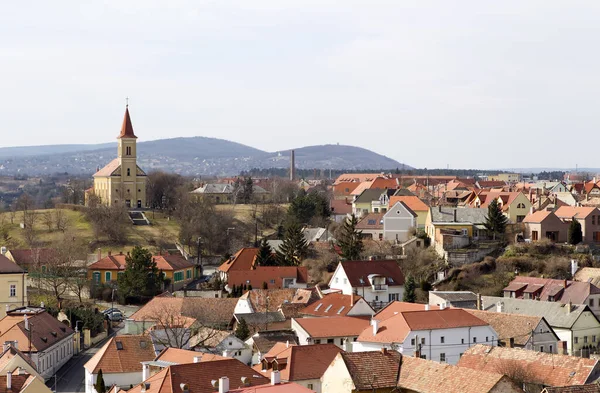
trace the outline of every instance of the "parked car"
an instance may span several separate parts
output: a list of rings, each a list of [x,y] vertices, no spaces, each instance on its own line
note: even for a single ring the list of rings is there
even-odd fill
[[[103,313],[101,314],[108,315],[114,312],[122,312],[119,309],[115,308],[110,308],[108,309],[107,309],[101,312]]]
[[[113,322],[119,322],[123,321],[123,314],[119,311],[113,311],[112,313],[108,314],[107,315],[109,320]]]

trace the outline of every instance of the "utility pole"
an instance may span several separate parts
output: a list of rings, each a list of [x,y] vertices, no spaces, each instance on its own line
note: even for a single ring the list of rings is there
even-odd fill
[[[198,237],[197,242],[197,248],[198,258],[197,263],[200,273],[200,279],[203,275],[202,256],[202,251],[201,247],[202,243],[201,242],[202,238],[200,237]]]

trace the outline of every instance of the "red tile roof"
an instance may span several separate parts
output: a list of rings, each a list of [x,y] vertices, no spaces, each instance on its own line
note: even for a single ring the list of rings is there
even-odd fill
[[[371,181],[378,177],[383,176],[383,173],[351,173],[347,174],[342,174],[335,180],[334,185],[345,182],[358,182]]]
[[[374,230],[383,229],[383,219],[384,213],[368,213],[360,219],[356,226],[356,230]]]
[[[303,386],[292,382],[286,382],[275,385],[264,385],[230,390],[230,393],[313,393],[314,391]]]
[[[468,349],[459,360],[458,366],[481,371],[494,372],[501,372],[503,368],[514,367],[522,368],[528,379],[524,382],[555,386],[576,385],[588,383],[593,376],[597,374],[600,369],[597,360],[564,355],[558,355],[550,353],[532,351],[518,348],[494,347],[483,345],[476,345]]]
[[[547,387],[540,393],[600,393],[600,386],[597,382],[589,384],[581,385],[576,385],[557,387]]]
[[[354,317],[337,317],[322,318],[299,318],[293,320],[305,330],[313,339],[337,337],[342,337],[357,336],[369,326],[370,322],[368,318]]]
[[[96,374],[101,369],[104,374],[111,373],[120,373],[141,372],[141,362],[150,361],[154,360],[155,356],[154,349],[150,336],[128,335],[119,336],[113,337],[84,365],[85,369],[94,374]]]
[[[551,295],[555,300],[567,305],[569,301],[574,304],[585,304],[590,294],[600,294],[600,289],[591,283],[567,280],[563,280],[532,277],[518,276],[503,290],[516,292],[522,290],[528,293],[535,293],[540,300],[548,302]],[[522,296],[518,296],[520,299]]]
[[[352,212],[352,204],[347,202],[345,199],[337,200],[339,199],[332,199],[330,202],[330,207],[333,213],[334,214],[338,215],[349,214]]]
[[[323,298],[316,301],[310,305],[300,310],[299,313],[305,315],[326,317],[335,316],[346,316],[347,314],[362,297],[355,295],[345,295],[339,292],[334,293],[330,293],[323,296]],[[364,303],[370,307],[366,302]]]
[[[23,374],[19,375],[18,372],[14,371],[11,377],[11,389],[7,389],[7,375],[0,375],[0,393],[16,393],[24,391],[30,391],[32,390],[27,388],[35,378],[34,376],[27,374]],[[50,388],[46,388],[46,391],[50,392]]]
[[[49,248],[37,248],[33,249],[10,249],[9,252],[10,256],[13,261],[24,269],[28,270],[39,265],[47,263],[56,255],[56,250]]]
[[[235,270],[248,271],[252,269],[255,264],[258,248],[242,248],[235,254],[230,259],[219,266],[218,270],[223,272],[227,272]]]
[[[29,326],[33,325],[35,327],[33,331],[26,329],[24,315],[20,313],[21,308],[10,311],[10,313],[0,320],[0,338],[1,342],[12,341],[17,341],[19,346],[25,352],[29,352],[30,344],[29,338],[31,335],[31,352],[38,352],[50,347],[74,333],[71,328],[60,322],[46,311],[42,311],[28,316],[28,320]]]
[[[246,271],[238,270],[230,270],[228,276],[227,283],[230,288],[234,285],[238,286],[243,284],[250,285],[254,288],[263,288],[263,284],[266,283],[269,289],[279,289],[283,288],[283,278],[295,278],[298,284],[306,284],[308,281],[308,272],[307,267],[285,266],[259,266],[255,269]]]
[[[111,176],[119,167],[120,169],[120,162],[119,158],[115,158],[102,168],[93,175],[93,177],[106,177]]]
[[[120,134],[119,134],[118,138],[137,138],[134,133],[132,124],[129,113],[128,106],[126,106],[126,108]]]
[[[292,345],[288,346],[284,343],[280,343],[275,346],[265,355],[262,363],[254,366],[255,370],[261,372],[264,376],[269,376],[273,369],[273,364],[277,363],[281,375],[281,379],[285,381],[299,381],[311,379],[320,379],[338,353],[343,351],[335,345],[331,344],[299,345],[301,346]]]
[[[367,287],[371,285],[369,281],[368,277],[373,274],[387,277],[392,279],[392,281],[388,280],[387,285],[392,286],[399,286],[404,285],[404,276],[396,260],[375,260],[373,261],[346,261],[340,262],[341,266],[344,270],[352,287]]]
[[[531,214],[528,214],[523,221],[523,223],[539,223],[543,222],[546,218],[554,213],[551,211],[544,210],[540,210]]]
[[[570,219],[574,217],[578,219],[585,218],[591,214],[600,214],[600,211],[595,207],[588,207],[560,206],[555,212],[556,216],[560,218],[566,219]]]
[[[164,297],[157,296],[133,314],[130,318],[136,321],[154,321],[166,315],[174,318],[176,325],[186,325],[196,320],[207,326],[219,327],[220,326],[227,326],[233,321],[233,313],[238,300],[234,298],[200,298],[188,297],[184,298]]]
[[[398,314],[402,312],[411,311],[424,311],[426,306],[425,304],[402,302],[398,301],[391,302],[377,313],[374,318],[375,319],[382,321]],[[430,310],[437,310],[441,309],[437,306],[429,305]]]
[[[153,255],[152,257],[156,263],[159,270],[164,271],[175,271],[194,267],[194,264],[186,260],[181,255],[174,255],[165,254],[161,255]],[[125,270],[126,266],[126,258],[127,256],[121,253],[117,255],[109,255],[88,266],[88,270]]]
[[[5,256],[4,255],[0,255],[0,274],[19,274],[24,273],[25,270],[20,266],[16,263],[12,261]]]
[[[355,390],[369,390],[392,388],[396,387],[398,375],[398,366],[402,355],[396,351],[386,350],[381,351],[377,351],[357,352],[353,353],[347,352],[341,352],[340,356],[343,360],[355,386]]]
[[[166,347],[154,360],[166,361],[179,364],[194,363],[194,358],[199,357],[201,362],[229,359],[219,355],[188,350],[171,347]]]
[[[420,199],[416,196],[391,196],[389,202],[390,209],[396,202],[402,202],[411,210],[416,213],[425,211],[426,213],[430,208]]]

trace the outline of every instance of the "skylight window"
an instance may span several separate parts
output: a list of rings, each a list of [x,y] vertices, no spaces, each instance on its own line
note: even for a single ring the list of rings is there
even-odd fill
[[[359,282],[362,284],[364,284],[364,282],[363,278],[359,278]]]
[[[117,350],[122,350],[123,348],[122,342],[120,341],[116,341],[116,346]]]
[[[338,311],[337,313],[338,315],[341,314],[342,311],[344,310],[345,306],[342,306]]]
[[[376,224],[376,220],[373,219],[369,219],[368,221],[368,225],[374,225]]]
[[[329,305],[325,310],[325,312],[327,312],[331,309],[332,305]]]
[[[387,278],[388,282],[393,283],[394,282],[393,278],[389,277]]]
[[[323,304],[321,302],[320,305],[319,303],[315,309],[315,311],[318,311],[320,309]]]

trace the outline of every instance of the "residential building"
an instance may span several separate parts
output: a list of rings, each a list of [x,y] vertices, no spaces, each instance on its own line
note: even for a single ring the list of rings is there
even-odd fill
[[[438,206],[430,208],[425,227],[425,231],[431,240],[431,246],[435,248],[440,255],[443,255],[444,250],[463,247],[469,245],[473,239],[476,239],[487,235],[487,231],[485,225],[487,214],[487,209],[479,208],[463,208]]]
[[[3,255],[0,255],[0,318],[4,317],[7,311],[18,307],[22,307],[28,304],[27,295],[27,281],[28,275],[24,269]]]
[[[167,289],[173,291],[181,289],[197,277],[196,269],[196,265],[177,254],[161,254],[151,256],[167,282]],[[117,281],[119,274],[123,274],[126,268],[126,260],[128,256],[122,253],[115,255],[109,252],[107,256],[89,265],[87,269],[89,279],[98,284],[104,284]]]
[[[523,176],[519,173],[500,173],[497,175],[488,176],[488,180],[497,181],[502,181],[506,183],[517,183],[521,181]]]
[[[247,345],[244,341],[235,336],[233,332],[229,331],[221,331],[209,329],[200,329],[205,331],[198,334],[190,340],[190,346],[195,347],[198,351],[210,354],[214,354],[222,356],[226,358],[234,358],[245,364],[250,364],[252,356],[252,348]],[[196,336],[200,338],[200,340],[195,340]]]
[[[306,227],[302,229],[302,233],[308,243],[319,242],[328,242],[336,240],[332,232],[327,228],[318,227],[314,228]]]
[[[28,355],[24,354],[16,348],[14,343],[6,342],[3,345],[2,352],[0,355],[0,375],[6,375],[7,372],[13,372],[18,369],[22,373],[29,374],[43,381],[43,377],[37,372],[37,368]]]
[[[366,213],[361,216],[359,221],[356,226],[356,230],[360,231],[362,238],[376,240],[383,240],[384,236],[383,226],[383,219],[384,213]]]
[[[389,241],[393,241],[397,243],[403,243],[410,239],[411,235],[411,230],[415,230],[417,225],[417,213],[412,210],[403,201],[399,201],[393,204],[385,214],[382,219],[383,227],[383,238]]]
[[[384,213],[388,211],[390,197],[394,195],[397,190],[394,187],[389,189],[384,189],[381,193],[378,199],[371,201],[371,207],[370,212],[377,213]]]
[[[329,344],[321,345],[303,345],[299,346],[282,343],[278,343],[265,355],[260,364],[253,367],[256,371],[267,377],[274,371],[278,371],[283,382],[293,382],[305,387],[308,389],[317,393],[325,392],[332,392],[332,390],[323,390],[321,387],[321,378],[333,360],[342,351],[337,346]]]
[[[428,309],[426,304],[426,309],[417,311],[402,311],[389,317],[384,313],[375,315],[371,321],[371,325],[364,329],[352,345],[352,352],[361,352],[379,350],[383,348],[400,350],[405,356],[414,356],[450,364],[456,364],[463,352],[472,345],[480,342],[491,346],[498,345],[498,335],[489,324],[462,309],[444,308],[437,310]]]
[[[232,184],[216,183],[212,184],[208,183],[197,188],[189,193],[195,196],[200,196],[211,201],[216,204],[227,203],[233,203],[233,194],[234,188]]]
[[[447,307],[451,307],[467,309],[477,309],[477,296],[475,293],[468,291],[429,291],[429,305],[437,306],[439,307],[444,305]]]
[[[402,195],[403,191],[407,190],[397,190],[394,196],[390,197],[389,203],[390,209],[397,203],[401,202],[409,209],[416,214],[416,227],[420,229],[424,229],[429,211],[429,206],[419,198],[414,195]]]
[[[395,260],[374,260],[372,261],[344,261],[339,263],[329,282],[329,288],[340,291],[344,294],[349,295],[353,293],[359,295],[372,306],[375,308],[380,308],[390,302],[401,299],[404,291],[404,276],[398,264]]]
[[[497,332],[499,339],[499,346],[523,348],[541,352],[558,353],[560,340],[552,328],[544,317],[476,310],[465,310],[487,323]]]
[[[54,259],[56,254],[56,250],[49,248],[16,249],[7,249],[3,255],[18,265],[27,272],[32,271],[43,271],[46,265]]]
[[[29,374],[21,370],[14,370],[16,371],[6,373],[0,376],[0,392],[5,393],[52,393],[52,390],[45,385],[43,379],[38,378],[34,375]]]
[[[228,275],[230,271],[242,271],[247,272],[253,269],[255,265],[258,248],[242,248],[236,253],[230,257],[230,259],[221,264],[217,270],[222,281],[227,282],[228,280]]]
[[[583,243],[587,243],[591,244],[600,242],[600,210],[595,207],[579,206],[581,207],[565,206],[561,206],[555,212],[556,216],[562,220],[568,223],[573,219],[575,219],[580,223],[583,236]]]
[[[99,372],[102,371],[102,376],[106,386],[110,386],[115,385],[121,388],[126,389],[132,385],[136,385],[143,381],[142,367],[141,363],[154,360],[155,354],[151,339],[146,335],[123,335],[110,338],[108,342],[84,365],[85,373],[85,393],[97,393],[94,388],[97,378]]]
[[[335,222],[339,223],[343,223],[346,218],[352,213],[352,203],[346,199],[333,199],[330,201],[331,217]]]
[[[245,341],[248,346],[252,349],[253,355],[251,364],[254,365],[260,363],[264,357],[264,355],[270,351],[277,343],[286,343],[290,345],[298,345],[297,338],[292,330],[281,330],[279,331],[265,331],[257,332]]]
[[[230,292],[234,285],[237,286],[245,285],[248,289],[259,288],[275,289],[294,288],[306,288],[308,283],[308,270],[306,266],[258,266],[253,269],[248,271],[242,270],[230,270],[228,273],[227,288]]]
[[[587,305],[563,304],[556,302],[548,302],[533,300],[526,300],[498,297],[482,296],[483,310],[544,317],[561,341],[559,353],[566,347],[567,353],[573,355],[581,355],[586,353],[590,346],[597,346],[600,339],[600,322]]]
[[[544,239],[548,239],[554,242],[558,242],[562,243],[567,241],[568,230],[569,224],[558,218],[553,211],[545,210],[539,210],[539,211],[528,214],[523,221],[525,229],[524,234],[524,238],[533,241],[538,241]]]
[[[486,372],[500,372],[510,374],[511,370],[517,368],[522,376],[524,386],[531,391],[539,391],[546,386],[559,386],[584,384],[594,382],[600,375],[600,366],[597,360],[571,356],[558,356],[554,354],[526,350],[518,348],[496,347],[491,347],[483,345],[477,345],[468,349],[461,358],[458,364],[459,368],[466,368]]]
[[[385,349],[381,351],[365,352],[357,353],[341,352],[336,355],[323,374],[321,378],[322,392],[351,393],[358,392],[371,393],[372,391],[390,393],[396,391],[399,378],[401,354],[395,351],[389,351]]]
[[[352,213],[358,217],[368,214],[372,209],[372,203],[375,201],[379,201],[380,196],[384,193],[385,189],[375,188],[368,188],[364,189],[360,187],[365,183],[358,187],[354,190],[353,194],[359,192],[361,193],[355,194],[352,204]]]
[[[498,204],[499,207],[510,222],[515,223],[522,222],[525,217],[530,211],[532,204],[529,198],[523,193],[519,191],[512,191],[508,192],[504,191],[480,191],[478,192],[473,192],[471,197],[467,199],[465,203],[469,206],[475,208],[482,208],[487,209],[490,203],[495,200]]]
[[[375,314],[375,312],[371,306],[360,296],[352,294],[348,295],[338,292],[331,293],[325,294],[320,299],[299,311],[300,314],[306,317],[319,317],[342,316],[354,317],[355,316],[371,316]]]
[[[540,300],[546,302],[559,302],[565,304],[583,304],[588,305],[590,309],[596,316],[600,316],[600,288],[589,282],[583,282],[567,280],[550,279],[537,277],[516,276],[503,291],[505,298],[528,299]]]
[[[99,197],[101,202],[109,206],[118,203],[124,203],[127,208],[146,208],[146,191],[147,177],[145,173],[137,164],[137,137],[134,133],[128,107],[126,109],[120,133],[118,137],[118,146],[117,157],[93,175],[94,183],[91,191],[95,196]],[[89,203],[89,192],[85,201]]]
[[[44,379],[48,379],[56,373],[73,355],[73,338],[74,332],[71,328],[60,322],[42,308],[36,307],[21,307],[7,312],[6,316],[0,320],[0,343],[10,343],[30,358],[39,373]]]
[[[292,318],[291,329],[297,334],[299,345],[324,344],[336,344],[340,349],[347,350],[351,349],[350,343],[356,340],[363,330],[369,326],[369,320],[363,317],[338,317],[335,316],[326,318]]]

